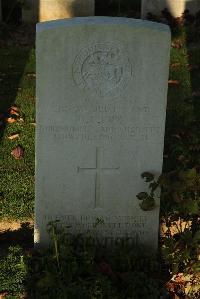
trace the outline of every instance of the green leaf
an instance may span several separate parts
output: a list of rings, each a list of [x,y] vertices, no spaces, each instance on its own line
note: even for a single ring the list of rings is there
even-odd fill
[[[148,193],[144,192],[141,192],[135,196],[140,200],[144,200],[148,198],[149,197]]]
[[[196,168],[193,168],[191,169],[186,172],[188,180],[189,179],[195,179],[197,175],[197,173]]]
[[[150,182],[154,180],[154,175],[152,173],[148,172],[144,172],[144,174],[143,172],[141,176],[144,180],[145,177],[146,181],[146,182]]]
[[[191,214],[197,214],[198,216],[199,212],[199,207],[197,201],[188,200],[184,202],[183,203],[183,209],[184,209],[186,213]]]
[[[51,273],[47,272],[46,272],[44,276],[41,278],[40,279],[37,283],[37,287],[40,288],[45,288],[49,287],[50,288],[56,286],[57,286],[56,283],[56,281],[54,277]]]
[[[190,169],[186,171],[180,171],[179,174],[179,178],[182,180],[186,180],[184,181],[190,180],[194,180],[196,178],[197,174],[196,168],[191,168],[193,169]]]
[[[156,205],[155,206],[155,202],[154,198],[150,197],[146,198],[148,199],[143,200],[143,201],[140,205],[141,209],[145,211],[150,211],[154,209]]]
[[[170,181],[169,177],[165,174],[161,174],[163,175],[160,175],[158,179],[158,183],[161,187],[165,187],[169,186],[170,182]]]
[[[192,266],[192,269],[196,272],[200,272],[200,261],[195,262]],[[199,286],[200,288],[200,285]]]
[[[196,232],[193,238],[193,241],[197,242],[200,241],[200,230]]]
[[[156,190],[159,185],[157,182],[154,182],[150,183],[149,187],[153,193],[155,190]]]
[[[181,238],[185,243],[190,244],[191,244],[192,240],[192,232],[188,229],[186,230],[185,230],[183,234],[182,233]]]

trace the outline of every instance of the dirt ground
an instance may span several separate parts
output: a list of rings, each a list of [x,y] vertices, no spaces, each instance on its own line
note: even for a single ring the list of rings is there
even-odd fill
[[[21,229],[22,225],[25,223],[29,223],[30,227],[33,227],[34,223],[34,220],[32,219],[27,220],[29,221],[10,221],[8,220],[0,221],[0,234],[5,233],[7,231],[15,231]]]
[[[0,247],[0,255],[4,255],[7,250],[10,246],[14,246],[19,245],[19,246],[25,248],[23,249],[28,249],[33,247],[33,227],[34,221],[33,219],[29,219],[26,221],[10,221],[8,220],[0,221],[0,242],[1,246]]]

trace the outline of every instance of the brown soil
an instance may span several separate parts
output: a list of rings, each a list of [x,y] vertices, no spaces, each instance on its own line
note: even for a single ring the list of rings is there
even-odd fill
[[[13,231],[21,229],[22,224],[27,223],[25,224],[29,224],[30,227],[32,227],[34,223],[33,219],[29,219],[28,221],[10,221],[8,220],[0,221],[0,234],[5,232],[8,231]]]

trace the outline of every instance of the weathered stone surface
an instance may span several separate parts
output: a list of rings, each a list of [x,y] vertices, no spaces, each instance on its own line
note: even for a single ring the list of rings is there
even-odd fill
[[[96,235],[103,242],[111,242],[120,238],[129,238],[130,242],[146,244],[153,249],[157,248],[159,220],[159,200],[154,211],[143,212],[135,195],[148,189],[141,175],[145,170],[158,174],[162,172],[163,149],[167,91],[167,86],[170,46],[170,34],[168,26],[146,21],[122,18],[92,17],[90,18],[79,18],[41,23],[37,25],[37,124],[36,147],[36,200],[35,223],[35,243],[46,244],[48,240],[46,225],[49,221],[57,219],[71,226],[71,232],[84,232],[91,228],[99,217],[104,223],[97,226]]]
[[[195,14],[196,12],[200,11],[200,1],[198,0],[142,0],[142,18],[146,18],[146,17],[149,12],[155,15],[161,15],[162,10],[166,8],[168,9],[172,16],[176,17],[180,17],[185,10],[189,10],[191,14]]]
[[[53,0],[27,0],[25,8],[23,10],[23,20],[26,22],[34,22],[38,20],[40,22],[44,21],[75,17],[82,16],[93,16],[94,14],[94,0]]]

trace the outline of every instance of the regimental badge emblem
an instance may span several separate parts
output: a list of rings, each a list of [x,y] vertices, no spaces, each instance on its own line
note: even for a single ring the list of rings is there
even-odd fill
[[[73,64],[73,78],[75,83],[80,89],[90,93],[95,94],[101,97],[114,96],[119,95],[121,90],[124,90],[125,85],[132,75],[132,67],[124,49],[118,44],[107,43],[105,44],[98,44],[89,47],[81,51],[76,57]]]

